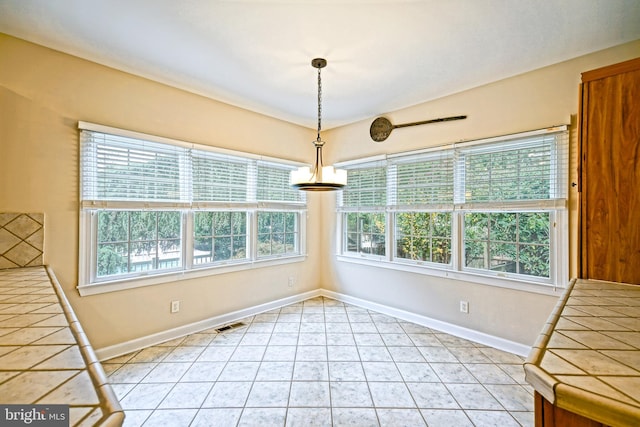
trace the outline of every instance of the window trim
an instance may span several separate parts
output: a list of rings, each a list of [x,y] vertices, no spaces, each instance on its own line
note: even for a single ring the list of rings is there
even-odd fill
[[[455,200],[451,205],[410,207],[416,210],[452,211],[452,260],[451,265],[440,264],[423,261],[405,259],[396,257],[395,226],[395,216],[397,212],[406,211],[407,206],[387,205],[384,209],[386,216],[386,239],[387,243],[385,256],[374,256],[346,251],[344,245],[344,215],[349,212],[362,211],[362,207],[341,207],[342,199],[338,199],[336,214],[336,259],[341,262],[346,262],[415,273],[435,277],[447,278],[519,290],[523,290],[546,294],[555,294],[557,288],[563,288],[568,280],[568,196],[559,197],[552,188],[551,198],[542,200],[528,200],[473,203],[460,203]],[[525,275],[466,268],[462,265],[464,246],[463,225],[464,213],[472,211],[478,212],[489,211],[515,211],[519,212],[534,211],[545,211],[550,213],[550,251],[554,256],[550,266],[549,278],[529,277]],[[438,150],[463,149],[489,143],[505,143],[511,140],[549,134],[568,132],[568,125],[562,125],[543,129],[447,145],[408,152],[383,155],[338,163],[336,167],[357,167],[362,164],[369,164],[374,161],[383,162],[388,159],[388,169],[400,159],[412,156],[434,155]],[[557,153],[553,163],[564,167],[564,171],[556,169],[554,174],[561,188],[566,187],[567,177],[558,173],[568,173],[568,146],[566,151]],[[396,196],[392,192],[389,198],[393,200]]]

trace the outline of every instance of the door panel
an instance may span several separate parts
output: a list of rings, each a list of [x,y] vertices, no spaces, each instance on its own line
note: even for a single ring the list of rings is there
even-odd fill
[[[581,173],[581,241],[581,274],[583,278],[640,284],[640,60],[635,60],[638,65],[635,70],[597,79],[583,83],[581,142],[582,158]]]

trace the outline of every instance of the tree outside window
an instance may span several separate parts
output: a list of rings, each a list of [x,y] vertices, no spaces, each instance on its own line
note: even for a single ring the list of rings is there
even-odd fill
[[[550,216],[548,212],[473,212],[464,215],[465,267],[528,275],[540,277],[550,277]]]
[[[398,258],[444,264],[451,264],[451,244],[452,216],[450,212],[401,212],[396,214],[396,254]]]
[[[98,233],[97,276],[101,277],[139,271],[171,269],[182,265],[181,246],[181,213],[177,211],[127,211],[103,210],[98,212]]]
[[[257,253],[258,257],[265,257],[297,253],[297,249],[296,245],[298,232],[297,220],[297,216],[295,212],[259,211],[257,214],[258,230],[257,237],[258,242]]]
[[[193,261],[195,265],[207,264],[217,262],[243,259],[247,258],[246,212],[226,211],[216,211],[202,212],[194,212],[194,240]]]
[[[346,225],[346,251],[374,255],[385,255],[385,239],[386,218],[384,213],[358,212],[345,213]]]

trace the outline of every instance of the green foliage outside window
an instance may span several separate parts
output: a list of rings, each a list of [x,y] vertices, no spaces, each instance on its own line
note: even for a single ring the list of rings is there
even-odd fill
[[[103,210],[98,213],[98,233],[97,276],[101,277],[138,271],[157,270],[179,267],[182,263],[181,250],[181,213],[174,211],[127,211]]]
[[[452,217],[450,212],[404,212],[396,214],[396,256],[399,258],[445,264],[451,264],[451,235]]]
[[[214,211],[210,212],[194,212],[194,264],[203,264],[221,261],[243,259],[247,258],[246,212],[224,211]]]
[[[293,254],[297,252],[296,244],[298,229],[296,222],[297,215],[293,212],[259,211],[257,215],[258,229],[258,242],[257,251],[258,257],[263,257],[288,254]]]
[[[352,252],[377,255],[385,255],[385,239],[386,217],[384,213],[357,212],[345,213],[346,225],[346,245],[347,251]]]
[[[548,212],[493,212],[491,213],[468,213],[464,215],[465,263],[467,267],[542,277],[550,277],[550,216]]]

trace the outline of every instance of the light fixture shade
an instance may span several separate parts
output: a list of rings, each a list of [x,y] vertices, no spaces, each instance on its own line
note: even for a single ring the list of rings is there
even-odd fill
[[[330,191],[342,189],[347,184],[347,174],[346,170],[336,169],[332,166],[324,166],[319,169],[320,173],[316,173],[315,169],[312,171],[310,167],[302,167],[291,172],[290,177],[290,185],[294,188],[306,191]]]

